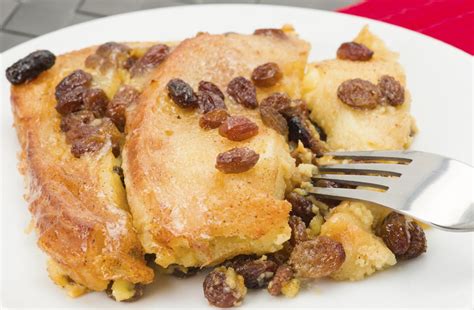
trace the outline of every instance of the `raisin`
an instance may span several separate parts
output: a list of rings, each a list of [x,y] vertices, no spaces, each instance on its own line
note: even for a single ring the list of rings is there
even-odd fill
[[[90,111],[82,110],[84,111],[80,111],[63,116],[61,120],[60,129],[64,132],[66,132],[73,128],[78,127],[84,124],[88,124],[94,120],[95,118],[94,114]]]
[[[130,86],[126,85],[120,88],[109,103],[107,107],[106,115],[108,116],[121,132],[123,132],[125,127],[125,112],[127,108],[135,102],[138,98],[140,93],[136,89]]]
[[[243,77],[237,77],[230,81],[227,87],[227,92],[237,103],[242,105],[247,108],[253,109],[257,108],[258,105],[256,93],[256,89],[252,82],[247,79]]]
[[[201,116],[199,123],[200,127],[204,129],[214,129],[219,127],[229,116],[228,112],[225,110],[221,109],[218,109],[208,112]]]
[[[425,235],[421,227],[415,222],[407,220],[405,216],[392,211],[383,221],[376,231],[378,236],[380,236],[389,249],[400,259],[410,259],[418,256],[426,251],[426,240]]]
[[[364,45],[354,42],[348,42],[341,44],[337,51],[337,58],[346,60],[357,61],[367,61],[371,59],[374,53],[374,52]]]
[[[284,31],[280,29],[272,28],[265,28],[263,29],[257,29],[254,31],[254,35],[259,35],[264,36],[273,37],[281,39],[286,39],[288,38]]]
[[[197,101],[197,97],[194,92],[191,86],[184,81],[180,79],[173,79],[168,82],[167,87],[169,97],[173,100],[173,102],[182,108],[192,108],[196,107],[198,103]]]
[[[280,295],[281,293],[282,287],[295,277],[292,268],[288,265],[285,264],[278,267],[273,278],[270,282],[268,286],[268,291],[271,295],[276,296]]]
[[[239,305],[245,296],[246,292],[245,287],[241,288],[243,280],[241,276],[237,276],[232,268],[219,267],[208,274],[205,279],[203,285],[204,295],[211,305],[224,308],[231,307]]]
[[[292,209],[290,214],[293,215],[300,217],[307,226],[310,222],[315,215],[312,211],[312,205],[311,201],[305,198],[305,197],[294,192],[291,192],[286,198],[287,201],[292,205]]]
[[[293,250],[289,261],[299,277],[306,278],[319,278],[327,276],[341,267],[345,259],[345,253],[341,243],[337,242],[326,236],[318,236],[314,239],[313,239],[298,243]]]
[[[143,56],[137,60],[133,66],[130,71],[132,77],[143,74],[151,70],[156,67],[166,59],[171,49],[166,45],[162,44],[158,44],[149,48]]]
[[[406,253],[410,245],[410,234],[408,222],[404,216],[395,212],[391,212],[387,217],[385,217],[378,230],[378,235],[382,238],[384,242],[387,246],[394,254],[398,256]]]
[[[253,289],[263,288],[267,286],[269,281],[271,280],[277,268],[278,267],[276,263],[270,260],[255,259],[251,260],[241,260],[240,262],[234,263],[232,267],[234,268],[237,273],[241,275],[244,279],[245,287]]]
[[[230,140],[235,141],[242,141],[250,138],[258,134],[258,126],[254,122],[243,116],[229,116],[219,127],[219,134],[224,137]]]
[[[255,166],[259,159],[259,155],[252,150],[246,147],[240,148],[234,148],[228,151],[218,154],[215,167],[220,171],[227,174],[232,173],[241,173],[249,170]]]
[[[310,132],[304,122],[301,118],[297,116],[292,116],[294,117],[290,117],[287,121],[289,129],[289,141],[298,142],[298,140],[300,140],[306,148],[310,148],[311,150],[313,143],[313,137],[312,137]]]
[[[287,94],[285,93],[284,93],[277,92],[272,94],[261,101],[260,106],[263,107],[271,107],[281,113],[282,112],[289,108],[290,108],[291,100]]]
[[[83,103],[84,96],[92,80],[92,76],[89,74],[81,70],[76,70],[69,75],[64,78],[56,87],[55,91],[55,95],[57,102],[56,109],[60,114],[64,115],[81,110],[83,106],[84,102]]]
[[[337,95],[340,100],[344,103],[350,106],[355,108],[368,109],[374,109],[377,105],[380,99],[380,91],[377,86],[372,83],[368,81],[357,78],[345,81],[338,87],[337,91]]]
[[[416,223],[416,222],[412,221],[408,223],[410,235],[410,245],[407,251],[403,254],[398,256],[399,259],[406,260],[414,258],[420,255],[426,251],[427,245],[425,234],[422,228]]]
[[[86,67],[94,69],[98,68],[102,73],[110,69],[116,68],[123,67],[127,66],[127,64],[131,50],[128,46],[120,43],[112,42],[108,42],[99,46],[94,54],[91,55],[86,58],[85,63]]]
[[[292,215],[291,215],[289,219],[288,223],[291,229],[291,237],[289,241],[292,246],[294,246],[299,243],[308,240],[308,237],[306,231],[306,226],[305,224],[300,217]]]
[[[107,96],[103,90],[99,88],[92,88],[87,90],[84,94],[83,100],[84,104],[84,109],[93,112],[95,117],[99,118],[104,116],[106,111],[109,100]]]
[[[205,81],[201,81],[199,82],[198,91],[206,91],[211,92],[217,94],[223,101],[225,98],[225,97],[223,93],[219,88],[218,86],[211,82]]]
[[[269,127],[273,129],[280,134],[286,137],[288,135],[289,131],[287,122],[285,118],[275,109],[269,106],[260,106],[260,115],[264,124]]]
[[[135,291],[133,296],[127,299],[123,300],[120,301],[123,302],[132,302],[136,301],[142,297],[144,293],[144,287],[142,284],[136,283],[138,284],[132,284],[135,286],[133,287],[134,291]],[[113,294],[112,288],[113,282],[111,280],[105,292],[110,299],[116,300]]]
[[[271,62],[264,64],[257,67],[253,70],[251,77],[252,80],[255,85],[261,87],[271,87],[275,85],[283,76],[283,75],[278,64]]]
[[[125,186],[124,177],[124,173],[122,167],[118,166],[114,166],[113,168],[113,172],[117,174],[120,178],[123,185]]]
[[[223,99],[217,94],[213,92],[207,91],[199,91],[197,95],[197,100],[199,108],[202,113],[207,113],[213,110],[220,109],[226,109],[226,106]]]
[[[45,71],[51,68],[55,63],[56,58],[54,54],[47,50],[38,50],[17,61],[6,70],[6,78],[11,84],[18,85],[34,79],[40,74]]]
[[[377,85],[380,90],[382,96],[380,101],[385,102],[391,105],[396,106],[403,104],[405,99],[404,90],[403,86],[396,80],[392,76],[384,75],[379,80]]]
[[[112,150],[115,156],[118,156],[120,151],[120,144],[122,137],[112,122],[108,118],[98,119],[88,124],[84,124],[80,126],[71,128],[70,130],[66,132],[66,142],[71,144],[71,151],[74,156],[78,158],[83,154],[89,152],[94,152],[100,150],[110,138],[112,145]]]

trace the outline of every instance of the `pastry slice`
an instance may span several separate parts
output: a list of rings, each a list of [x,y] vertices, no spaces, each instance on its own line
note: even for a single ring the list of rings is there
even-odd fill
[[[406,80],[404,71],[398,60],[398,55],[388,49],[383,41],[364,27],[352,42],[343,43],[337,51],[337,58],[314,63],[309,66],[304,85],[304,97],[312,111],[310,117],[326,134],[326,147],[331,151],[372,150],[399,150],[408,148],[416,131],[413,118],[410,114],[410,96],[406,88]],[[321,228],[321,235],[330,237],[342,244],[347,257],[340,269],[333,273],[331,277],[338,280],[358,280],[395,264],[396,260],[395,256],[381,239],[375,234],[375,230],[390,211],[385,208],[371,204],[345,201],[331,210]],[[328,155],[317,160],[320,165],[335,162]]]
[[[156,263],[164,267],[174,264],[185,266],[204,266],[216,264],[239,254],[262,254],[279,250],[290,237],[288,218],[291,206],[284,198],[286,187],[295,168],[294,160],[290,155],[286,137],[263,123],[252,89],[256,84],[256,96],[259,102],[275,92],[285,92],[292,98],[301,98],[300,85],[304,74],[309,44],[297,38],[290,28],[286,30],[259,30],[253,35],[228,34],[220,35],[200,34],[179,44],[155,74],[152,82],[142,95],[140,101],[127,113],[127,138],[123,155],[123,164],[128,200],[136,229],[146,252],[156,254]],[[235,148],[247,150],[245,158],[255,161],[251,168],[220,167],[218,157],[225,160],[225,153]],[[216,107],[233,118],[218,129],[217,124],[201,119]],[[224,99],[215,98],[209,99],[204,96],[216,96]]]
[[[22,148],[20,170],[25,176],[29,208],[38,237],[38,245],[51,258],[48,267],[51,279],[68,290],[70,295],[77,296],[88,290],[104,291],[113,280],[130,288],[127,292],[113,297],[119,300],[130,298],[135,292],[134,283],[150,283],[153,279],[153,271],[145,263],[142,247],[133,226],[127,203],[121,168],[120,150],[123,143],[124,110],[139,93],[148,80],[149,73],[162,61],[169,51],[169,47],[150,43],[124,44],[110,42],[98,47],[92,47],[58,56],[52,68],[40,74],[44,64],[51,66],[54,62],[54,55],[45,51],[36,52],[19,61],[7,71],[7,76],[13,84],[11,94],[15,125]]]

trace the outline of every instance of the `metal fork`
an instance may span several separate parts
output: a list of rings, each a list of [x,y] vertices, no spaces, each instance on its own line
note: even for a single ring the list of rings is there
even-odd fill
[[[319,167],[319,175],[314,175],[313,180],[327,180],[349,185],[362,186],[364,188],[343,188],[315,187],[309,192],[323,198],[364,201],[384,206],[438,228],[450,231],[474,231],[473,174],[473,167],[458,161],[438,155],[419,151],[363,151],[359,152],[341,152],[327,153],[337,159],[346,159],[355,160],[357,162],[325,165]],[[365,189],[368,187],[376,190]]]

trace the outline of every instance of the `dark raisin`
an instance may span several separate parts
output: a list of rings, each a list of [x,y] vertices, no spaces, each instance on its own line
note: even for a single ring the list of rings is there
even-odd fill
[[[287,94],[285,93],[275,92],[277,93],[274,93],[262,100],[260,104],[261,107],[271,107],[278,111],[278,112],[282,112],[290,107],[291,101],[291,100]]]
[[[306,226],[305,224],[300,217],[292,215],[291,215],[289,219],[288,223],[291,229],[291,237],[289,241],[292,246],[294,246],[299,243],[308,240],[308,237],[306,231]]]
[[[385,102],[391,105],[396,106],[403,104],[405,99],[404,90],[403,86],[396,80],[392,76],[384,75],[379,80],[377,85],[380,90],[382,96],[381,100],[384,104]]]
[[[372,83],[368,81],[357,78],[345,81],[338,87],[337,91],[337,95],[340,100],[344,103],[350,106],[355,108],[368,109],[374,109],[377,105],[380,99],[380,91],[377,86]]]
[[[337,57],[340,59],[355,61],[367,61],[371,59],[374,53],[374,52],[364,45],[354,42],[348,42],[341,44],[337,51]]]
[[[256,86],[263,87],[272,87],[281,79],[283,75],[278,64],[271,62],[259,66],[254,69],[252,73],[251,78],[253,82]]]
[[[252,121],[246,117],[242,116],[229,116],[219,127],[219,134],[224,137],[230,140],[235,141],[242,141],[250,138],[258,134],[258,126]]]
[[[273,37],[281,39],[286,39],[288,38],[284,31],[280,29],[272,28],[265,28],[263,29],[257,29],[254,31],[254,35],[258,35],[265,36]]]
[[[400,259],[410,259],[418,256],[426,251],[426,238],[423,230],[416,222],[407,220],[405,216],[392,211],[383,221],[376,231],[378,236],[380,236],[389,249]]]
[[[136,283],[138,284],[134,284],[134,290],[135,292],[133,296],[128,299],[122,300],[119,301],[123,302],[132,302],[136,301],[142,297],[144,293],[144,287],[142,284]],[[106,290],[106,293],[108,297],[114,300],[116,300],[113,294],[112,288],[113,282],[111,280]]]
[[[382,238],[384,242],[391,251],[397,256],[402,255],[407,252],[407,251],[410,246],[410,232],[408,223],[405,217],[401,214],[395,212],[391,212],[388,216],[385,217],[378,230],[377,234]]]
[[[303,242],[297,243],[290,257],[289,261],[299,277],[306,278],[319,278],[327,276],[341,267],[345,259],[345,253],[342,244],[326,236],[319,236],[314,239],[308,240]]]
[[[92,80],[92,76],[82,70],[76,70],[69,75],[64,78],[56,87],[55,91],[55,95],[57,102],[56,109],[60,114],[65,115],[82,109],[84,102],[83,103],[84,96]]]
[[[284,264],[278,267],[273,278],[270,282],[268,286],[268,292],[273,296],[277,296],[281,294],[283,286],[289,282],[294,278],[294,273],[292,269],[289,265]]]
[[[292,205],[292,209],[290,214],[293,215],[300,217],[307,226],[310,222],[314,216],[315,215],[312,210],[312,205],[311,201],[306,198],[305,197],[294,192],[291,192],[288,196],[287,194],[286,200]]]
[[[263,288],[267,286],[269,281],[271,280],[278,266],[275,262],[268,260],[257,259],[255,260],[249,260],[234,264],[233,267],[237,273],[241,275],[244,279],[245,285],[248,288],[254,289]]]
[[[280,134],[284,136],[288,136],[289,131],[287,122],[285,118],[275,109],[273,107],[267,106],[260,106],[260,115],[264,124],[269,127],[273,129]]]
[[[114,166],[113,168],[113,172],[117,174],[120,178],[123,185],[125,186],[124,178],[124,174],[123,169],[119,166]]]
[[[254,109],[258,107],[258,105],[256,93],[256,89],[252,82],[247,79],[243,77],[236,77],[228,84],[227,88],[227,92],[237,103],[242,105],[247,108]]]
[[[137,60],[133,66],[130,70],[132,77],[143,74],[151,70],[156,67],[165,60],[169,53],[171,49],[166,45],[162,44],[158,44],[149,48],[143,56]]]
[[[426,251],[427,247],[427,243],[424,231],[416,222],[412,221],[408,223],[410,235],[410,245],[407,251],[403,254],[398,256],[397,258],[402,260],[406,260],[414,258],[420,255]]]
[[[6,70],[6,77],[9,82],[15,85],[18,85],[34,79],[40,74],[45,71],[51,68],[55,63],[56,58],[54,54],[47,50],[38,50],[17,61]]]
[[[83,100],[84,104],[84,109],[93,112],[95,117],[99,118],[104,116],[106,111],[109,100],[107,96],[103,90],[99,88],[92,88],[87,90],[84,94]]]
[[[125,113],[127,108],[135,102],[138,98],[140,93],[136,89],[130,86],[126,85],[120,88],[109,103],[107,107],[106,115],[110,118],[120,131],[123,132],[125,127]]]
[[[197,100],[199,108],[202,113],[206,113],[217,109],[226,109],[226,106],[223,99],[216,93],[208,91],[199,91],[197,95]]]
[[[184,81],[180,79],[173,79],[168,82],[167,87],[169,97],[173,100],[173,102],[182,108],[195,108],[197,105],[197,97],[194,92],[191,86]]]
[[[249,170],[255,166],[259,159],[259,155],[252,150],[246,147],[240,148],[234,148],[228,151],[218,154],[215,167],[220,171],[227,174],[232,173],[241,173]]]
[[[74,156],[78,158],[83,154],[89,152],[94,152],[100,150],[106,143],[110,139],[112,146],[112,151],[116,157],[119,155],[122,136],[112,122],[108,118],[98,119],[88,124],[72,128],[66,132],[66,142],[71,144],[71,151]]]
[[[80,87],[75,88],[68,92],[63,94],[57,102],[56,109],[58,113],[62,114],[63,116],[73,112],[79,111],[79,110],[83,109],[84,101],[83,102],[84,95],[88,89],[84,87],[80,86]]]
[[[313,138],[311,134],[303,120],[299,117],[298,116],[294,116],[287,119],[287,121],[289,129],[289,141],[298,142],[298,140],[300,140],[306,148],[310,148],[311,150],[313,143]]]
[[[245,288],[242,289],[238,283],[233,287],[229,286],[228,282],[239,282],[234,279],[228,280],[226,278],[233,275],[230,273],[234,272],[232,267],[230,272],[224,267],[219,267],[214,270],[207,275],[204,281],[203,285],[204,295],[208,301],[211,305],[224,308],[236,306],[240,304],[244,297],[246,292]]]
[[[290,101],[290,105],[285,108],[283,108],[279,111],[287,118],[288,118],[296,116],[304,120],[308,120],[309,118],[309,111],[308,106],[304,100],[300,99],[297,99]]]
[[[80,111],[63,116],[61,120],[60,129],[64,132],[66,132],[73,128],[81,126],[85,124],[88,124],[94,120],[95,118],[94,114],[90,111],[82,110],[84,111]]]
[[[200,81],[199,83],[198,90],[201,91],[206,91],[211,92],[217,94],[223,101],[225,98],[225,97],[223,93],[219,88],[218,86],[211,82],[205,81]]]
[[[225,110],[221,109],[217,109],[206,113],[200,117],[199,124],[201,128],[206,129],[214,129],[219,127],[229,116],[228,112]]]

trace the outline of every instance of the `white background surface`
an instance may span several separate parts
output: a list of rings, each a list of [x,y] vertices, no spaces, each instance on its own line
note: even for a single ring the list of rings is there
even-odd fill
[[[146,291],[144,298],[133,304],[117,304],[101,293],[92,293],[74,300],[67,297],[65,293],[50,281],[46,272],[45,257],[35,245],[35,234],[25,235],[24,228],[30,223],[27,205],[23,199],[23,181],[16,168],[19,147],[13,127],[9,101],[9,86],[4,76],[4,69],[18,59],[37,49],[48,49],[57,54],[106,41],[177,40],[194,35],[199,31],[218,33],[232,31],[250,33],[257,28],[278,27],[286,23],[293,24],[302,37],[312,43],[311,61],[334,57],[340,43],[351,40],[366,23],[372,31],[383,38],[391,49],[399,52],[408,77],[408,87],[412,94],[412,110],[420,130],[412,148],[446,155],[472,164],[473,141],[472,118],[472,57],[454,48],[435,40],[401,28],[366,19],[341,14],[305,9],[263,6],[222,5],[171,8],[139,12],[107,18],[67,28],[30,41],[2,54],[0,122],[1,155],[1,256],[2,260],[1,293],[3,306],[12,307],[156,307],[160,309],[184,307],[207,307],[207,302],[202,293],[202,275],[186,280],[160,277]],[[273,298],[263,291],[249,292],[242,307],[262,308],[307,307],[318,309],[325,307],[385,307],[472,308],[473,284],[473,234],[450,233],[432,230],[427,231],[428,253],[414,260],[398,264],[393,268],[376,274],[363,281],[351,282],[318,281],[298,295],[295,299]]]

